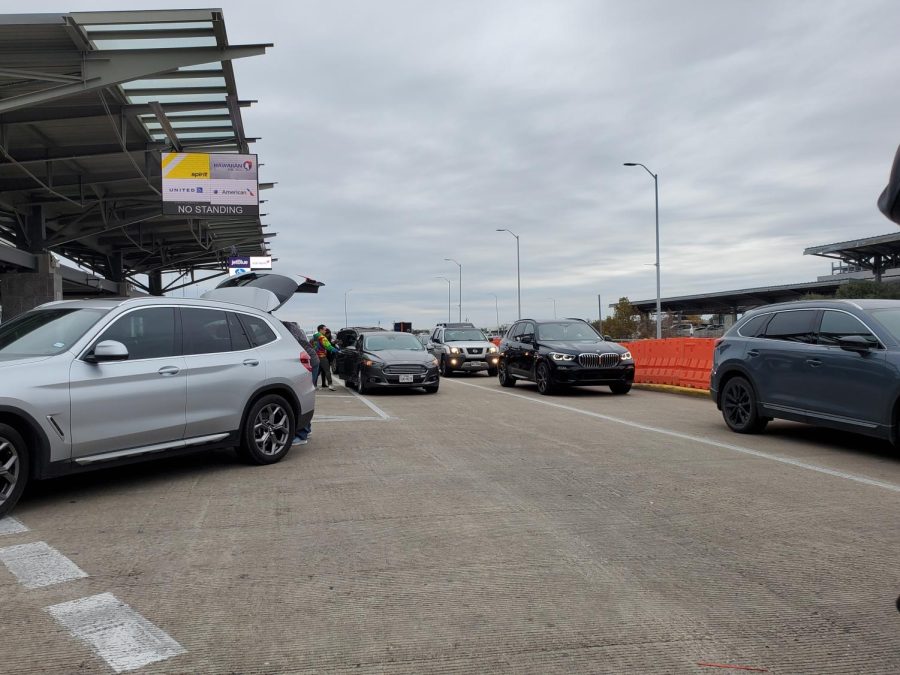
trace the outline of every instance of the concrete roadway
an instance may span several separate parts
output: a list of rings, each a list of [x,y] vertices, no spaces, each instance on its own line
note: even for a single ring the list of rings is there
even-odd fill
[[[146,673],[424,672],[643,673],[900,673],[900,616],[894,606],[900,587],[900,463],[888,446],[863,438],[777,422],[761,437],[729,433],[710,400],[638,390],[621,397],[595,387],[542,398],[530,384],[502,390],[493,377],[444,378],[440,393],[390,392],[366,396],[371,405],[344,389],[320,393],[312,440],[274,467],[247,468],[223,451],[36,485],[12,515],[29,531],[0,535],[0,548],[42,541],[72,561],[87,576],[29,589],[0,564],[0,672],[107,673],[115,670],[86,643],[75,638],[44,608],[108,592],[168,635],[185,651],[139,669]],[[126,665],[141,636],[115,644]],[[699,664],[748,667],[749,672]]]

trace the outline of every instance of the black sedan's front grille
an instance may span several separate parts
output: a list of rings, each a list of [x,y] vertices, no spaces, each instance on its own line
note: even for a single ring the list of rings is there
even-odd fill
[[[583,353],[578,356],[578,362],[582,367],[597,368],[608,368],[617,366],[621,360],[618,353],[607,353],[599,354]]]
[[[422,375],[426,373],[427,369],[425,366],[412,364],[400,364],[396,365],[389,365],[384,368],[383,372],[388,375],[411,374],[418,375]]]

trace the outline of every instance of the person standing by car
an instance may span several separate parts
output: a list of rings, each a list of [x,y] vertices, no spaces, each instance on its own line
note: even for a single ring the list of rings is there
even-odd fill
[[[296,322],[282,321],[282,323],[289,331],[309,356],[312,372],[312,382],[316,383],[320,366],[320,361],[316,349],[309,340],[304,332]],[[297,429],[297,433],[293,441],[292,445],[304,445],[308,443],[308,438],[311,433],[311,421],[306,427]]]
[[[314,336],[314,341],[318,358],[320,362],[320,374],[322,375],[323,387],[327,386],[332,391],[336,391],[333,382],[332,375],[328,359],[328,355],[337,351],[328,338],[326,334],[326,327],[323,323],[317,326],[317,331]]]
[[[332,352],[329,352],[327,357],[328,361],[329,368],[331,369],[332,375],[335,371],[334,364],[336,356],[336,351]],[[326,327],[325,332],[326,337],[333,346],[335,343],[332,333],[330,329]],[[336,350],[340,348],[335,347]]]

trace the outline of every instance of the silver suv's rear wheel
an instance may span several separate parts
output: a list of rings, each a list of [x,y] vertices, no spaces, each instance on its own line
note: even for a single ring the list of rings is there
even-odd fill
[[[242,443],[239,449],[240,457],[250,463],[263,465],[274,463],[282,459],[291,447],[295,431],[295,420],[293,410],[283,397],[273,394],[262,397],[251,408],[247,416],[242,434]]]
[[[19,433],[13,428],[5,424],[0,424],[0,518],[14,507],[23,492],[29,473],[29,465],[27,452],[24,441]]]

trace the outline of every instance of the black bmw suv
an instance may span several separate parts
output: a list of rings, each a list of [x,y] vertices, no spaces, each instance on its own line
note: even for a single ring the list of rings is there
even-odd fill
[[[498,375],[500,384],[505,387],[513,387],[518,379],[536,381],[540,394],[551,395],[560,385],[607,385],[615,395],[629,393],[634,380],[635,366],[631,353],[620,345],[607,341],[588,323],[579,319],[541,320],[523,319],[512,325],[501,342]]]

